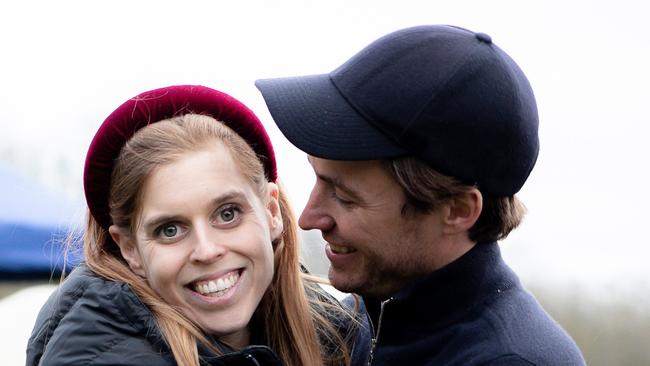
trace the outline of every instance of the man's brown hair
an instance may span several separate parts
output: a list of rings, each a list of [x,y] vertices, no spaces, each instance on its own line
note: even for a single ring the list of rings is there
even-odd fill
[[[465,192],[472,187],[452,177],[443,174],[435,170],[422,161],[411,157],[386,160],[386,167],[389,173],[403,189],[407,198],[401,213],[406,215],[410,209],[419,212],[430,212],[437,207],[455,196]],[[514,195],[505,197],[495,197],[483,195],[483,208],[477,221],[470,229],[468,233],[470,240],[478,242],[489,242],[503,239],[521,223],[526,210],[524,206]]]

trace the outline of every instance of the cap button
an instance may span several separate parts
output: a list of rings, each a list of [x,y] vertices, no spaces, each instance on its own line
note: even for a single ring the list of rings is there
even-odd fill
[[[492,43],[492,40],[490,36],[484,33],[476,33],[475,35],[478,40],[485,43],[490,44]]]

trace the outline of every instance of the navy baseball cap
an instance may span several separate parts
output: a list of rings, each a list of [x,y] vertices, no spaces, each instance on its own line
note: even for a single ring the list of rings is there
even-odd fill
[[[496,197],[513,195],[520,190],[536,162],[539,150],[537,109],[534,95],[528,80],[518,65],[485,34],[447,25],[428,25],[399,30],[378,39],[329,74],[257,80],[256,85],[262,94],[274,120],[287,139],[300,149],[313,156],[334,160],[374,160],[413,156],[423,161],[436,170],[471,185],[477,185],[482,192]]]

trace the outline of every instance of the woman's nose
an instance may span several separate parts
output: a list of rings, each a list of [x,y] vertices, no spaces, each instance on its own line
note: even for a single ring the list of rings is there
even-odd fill
[[[211,263],[224,256],[227,251],[226,247],[221,240],[222,235],[221,235],[213,228],[209,225],[202,225],[198,227],[195,227],[194,232],[195,240],[191,255],[190,256],[190,260],[194,262]]]

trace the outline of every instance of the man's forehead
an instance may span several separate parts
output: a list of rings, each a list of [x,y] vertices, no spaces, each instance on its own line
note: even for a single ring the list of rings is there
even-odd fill
[[[316,176],[329,182],[334,184],[341,180],[341,176],[346,177],[345,171],[342,167],[334,161],[323,159],[308,155],[308,160],[312,167],[316,175]]]
[[[347,177],[353,177],[358,169],[352,168],[359,162],[330,160],[312,156],[308,156],[308,160],[317,175],[321,176],[322,175],[326,176],[332,180],[338,180]]]
[[[328,160],[312,156],[308,156],[308,160],[317,176],[333,182],[339,182],[344,184],[355,185],[355,182],[366,183],[370,180],[376,181],[385,179],[389,180],[391,179],[384,168],[381,161],[376,160],[358,161]]]
[[[332,160],[318,157],[310,155],[307,155],[307,159],[312,166],[318,165],[317,166],[326,168],[330,168],[343,171],[344,170],[352,170],[356,171],[361,170],[366,170],[381,166],[381,161],[377,160]]]

